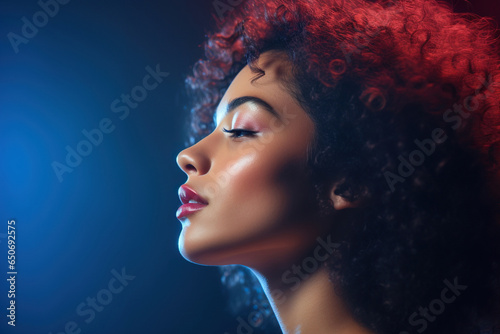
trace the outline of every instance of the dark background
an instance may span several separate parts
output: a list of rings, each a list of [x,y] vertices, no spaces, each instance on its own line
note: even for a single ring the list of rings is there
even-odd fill
[[[211,26],[214,1],[69,1],[31,38],[15,52],[7,36],[11,32],[21,35],[22,17],[31,18],[41,9],[36,0],[26,1],[0,1],[0,333],[64,333],[67,322],[74,321],[82,333],[238,333],[238,320],[226,311],[223,291],[217,268],[195,265],[184,260],[178,253],[177,240],[181,227],[174,215],[179,203],[177,189],[187,178],[175,163],[176,154],[183,148],[186,116],[182,106],[183,79],[189,72],[193,63],[202,56],[201,43]],[[81,131],[95,129],[103,118],[109,118],[115,128],[69,173],[63,174],[61,183],[52,167],[54,161],[65,163],[68,144],[73,150],[84,137]],[[154,69],[158,65],[168,76],[122,121],[111,109],[111,102],[142,84],[147,65]],[[88,324],[76,311],[77,306],[107,287],[113,275],[111,270],[121,271],[134,277]],[[16,256],[17,260],[16,303],[16,327],[7,326],[7,219],[16,219]],[[455,1],[457,9],[500,18],[500,7],[497,0]]]

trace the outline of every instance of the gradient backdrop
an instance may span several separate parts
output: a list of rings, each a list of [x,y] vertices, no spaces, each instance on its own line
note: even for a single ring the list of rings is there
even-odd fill
[[[187,179],[175,162],[176,155],[183,148],[186,117],[182,105],[183,79],[202,52],[200,45],[211,26],[214,1],[76,1],[60,0],[59,8],[49,7],[52,16],[38,13],[43,9],[36,0],[0,1],[0,333],[181,333],[238,333],[238,321],[226,311],[223,291],[216,268],[193,265],[178,254],[177,240],[181,227],[174,214],[180,202],[176,190]],[[16,220],[16,327],[7,325],[8,302],[7,223],[11,218]],[[498,1],[457,1],[457,7],[498,18],[500,11]],[[70,154],[70,168],[62,169],[69,151],[79,150],[85,155],[78,159]],[[150,90],[144,89],[143,77],[157,69],[164,74],[145,82]],[[94,144],[85,144],[85,131],[93,135]],[[138,102],[122,100],[132,93]],[[59,168],[60,178],[54,170],[54,161]],[[236,1],[219,0],[227,5]]]

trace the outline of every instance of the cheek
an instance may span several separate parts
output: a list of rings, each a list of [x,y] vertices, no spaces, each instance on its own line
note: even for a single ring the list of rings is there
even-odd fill
[[[230,166],[226,170],[229,180],[227,187],[221,188],[221,192],[217,199],[218,212],[225,222],[220,221],[220,223],[228,224],[228,228],[237,226],[240,232],[244,234],[251,231],[258,232],[261,228],[264,229],[270,225],[274,225],[276,221],[280,219],[280,215],[286,207],[289,195],[280,183],[280,166],[274,161],[267,157],[262,151],[257,154],[249,155]]]
[[[225,217],[233,222],[226,222],[231,227],[236,225],[244,231],[258,231],[276,227],[286,223],[291,219],[293,208],[297,209],[297,201],[302,190],[298,183],[304,176],[300,159],[293,156],[291,150],[284,150],[282,145],[271,145],[261,151],[246,157],[225,169],[229,181],[226,188],[221,188],[220,196],[217,196],[220,218]]]

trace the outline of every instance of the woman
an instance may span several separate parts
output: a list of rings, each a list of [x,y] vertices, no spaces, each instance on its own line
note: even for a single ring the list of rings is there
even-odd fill
[[[499,331],[499,240],[500,87],[499,60],[492,30],[484,19],[452,13],[446,5],[430,0],[374,1],[351,0],[305,1],[267,1],[253,0],[230,11],[217,32],[209,35],[205,44],[206,58],[197,63],[186,83],[192,97],[190,146],[178,154],[177,163],[189,178],[179,190],[182,205],[176,214],[183,225],[178,247],[186,260],[205,265],[240,265],[255,273],[284,333],[491,333]],[[230,282],[244,273],[242,267],[228,267],[223,280]],[[254,317],[265,315],[266,307],[259,305]],[[251,326],[258,327],[259,321],[248,318]]]

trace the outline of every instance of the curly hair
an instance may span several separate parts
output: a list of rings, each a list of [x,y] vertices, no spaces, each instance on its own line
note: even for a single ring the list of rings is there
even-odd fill
[[[448,5],[431,0],[378,1],[374,0],[311,0],[277,1],[251,0],[231,11],[204,43],[206,58],[197,62],[186,82],[190,100],[190,118],[189,145],[209,134],[214,128],[213,115],[216,107],[233,78],[247,63],[260,77],[266,73],[255,64],[259,54],[269,50],[280,50],[286,54],[292,65],[293,80],[285,84],[315,123],[314,147],[309,158],[309,168],[317,193],[317,200],[326,217],[338,214],[329,204],[328,191],[336,183],[336,194],[363,204],[351,212],[352,233],[344,237],[335,253],[326,261],[333,281],[356,320],[377,333],[421,332],[425,329],[430,333],[478,333],[487,327],[498,329],[500,290],[500,209],[500,62],[494,28],[489,20],[469,14],[455,14]],[[414,315],[440,296],[444,287],[452,282],[468,288],[438,316],[417,328]]]

